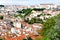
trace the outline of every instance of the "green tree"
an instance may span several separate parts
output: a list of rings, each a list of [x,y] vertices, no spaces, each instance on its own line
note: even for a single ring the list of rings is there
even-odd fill
[[[41,35],[46,36],[51,29],[53,29],[53,25],[54,27],[56,23],[53,17],[48,19],[47,18],[46,22],[43,23],[43,27],[42,30]]]
[[[20,13],[16,16],[20,16],[21,18],[25,18],[28,14],[29,16],[32,11],[32,9],[28,8],[26,9],[19,10],[16,12]],[[25,15],[22,15],[23,14]]]
[[[3,19],[3,16],[0,15],[0,19]]]
[[[46,9],[44,8],[33,8],[35,9],[31,9],[37,11],[42,11]]]
[[[1,37],[0,40],[3,40]]]
[[[31,14],[32,10],[33,9],[27,8],[29,9],[26,9],[24,13],[25,13],[24,17]]]
[[[46,37],[50,39],[51,40],[60,40],[60,23],[59,25],[60,21],[60,17],[59,19],[60,15],[59,13],[57,16],[52,17],[48,19],[46,19],[46,22],[44,22],[42,30],[40,35],[44,36],[43,37],[43,38]],[[46,40],[47,40],[47,39],[46,38]]]
[[[19,13],[23,13],[23,11],[21,10],[16,11]]]
[[[60,19],[60,13],[55,17],[58,19]]]
[[[41,40],[41,38],[35,38],[35,40]]]
[[[34,19],[33,18],[27,22],[30,24],[33,24],[34,23]]]
[[[0,7],[4,7],[4,5],[0,5]]]

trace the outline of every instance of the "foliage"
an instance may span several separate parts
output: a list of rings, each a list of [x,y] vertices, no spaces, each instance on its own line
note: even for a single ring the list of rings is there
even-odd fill
[[[26,21],[24,18],[24,21],[30,24],[32,24],[36,21],[32,18],[30,21],[28,17]]]
[[[40,17],[40,15],[37,15],[37,17]]]
[[[42,11],[46,8],[35,8],[31,10],[39,11]]]
[[[51,14],[46,14],[49,15],[51,16]]]
[[[60,15],[59,13],[56,17],[56,18],[60,20]]]
[[[46,37],[44,37],[40,40],[51,40],[51,39],[45,36]]]
[[[16,11],[19,13],[23,13],[23,11],[21,10]]]
[[[32,38],[31,37],[27,37],[28,40],[32,40]]]
[[[27,20],[24,21],[30,24],[37,23],[43,23],[42,19],[38,18],[33,18],[30,20],[29,21],[29,17]]]
[[[39,17],[43,15],[43,13],[42,13],[38,15],[36,16]]]
[[[29,20],[28,24],[29,22],[29,24],[33,24],[35,20],[32,18],[33,19]]]
[[[22,39],[25,40],[32,40],[32,38],[31,37],[27,37],[27,39]]]
[[[23,9],[16,12],[20,13],[16,16],[25,17],[31,13],[32,11],[32,9],[28,8],[27,9]],[[22,15],[23,14],[25,15]]]
[[[60,23],[59,25],[60,21],[60,14],[58,14],[58,15],[50,18],[46,20],[47,21],[43,23],[43,27],[40,35],[44,36],[43,37],[43,38],[46,37],[50,39],[48,40],[60,40]],[[47,39],[46,38],[46,40],[47,40]]]
[[[0,19],[3,19],[3,16],[0,15]]]
[[[35,40],[41,40],[41,38],[35,38]]]
[[[25,13],[24,17],[28,15],[32,12],[32,9],[27,9],[23,12]]]
[[[10,20],[10,24],[13,24],[12,20],[11,22]]]
[[[45,36],[46,37],[40,38],[35,38],[35,40],[51,40],[51,39]]]
[[[1,37],[0,40],[3,40]]]
[[[26,40],[28,39],[24,39],[22,40]]]
[[[38,17],[35,21],[35,23],[43,23],[43,20],[39,18]]]
[[[43,27],[42,30],[41,35],[46,36],[51,33],[52,28],[53,30],[53,25],[54,27],[56,23],[54,19],[55,18],[50,18],[46,20],[47,21],[43,23]]]
[[[0,7],[4,7],[4,5],[0,5]]]

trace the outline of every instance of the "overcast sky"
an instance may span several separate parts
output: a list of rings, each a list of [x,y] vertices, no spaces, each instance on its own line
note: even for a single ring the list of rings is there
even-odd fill
[[[1,4],[6,5],[32,5],[41,4],[45,4],[50,3],[48,4],[52,3],[55,4],[60,5],[60,0],[0,0],[0,6]]]

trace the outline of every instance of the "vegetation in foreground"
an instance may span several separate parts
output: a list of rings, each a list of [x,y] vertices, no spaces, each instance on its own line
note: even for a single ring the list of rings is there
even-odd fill
[[[40,33],[40,35],[44,36],[43,37],[42,39],[38,38],[35,39],[38,40],[60,40],[60,14],[59,14],[56,16],[52,17],[48,19],[45,20],[47,21],[43,23],[43,27]]]

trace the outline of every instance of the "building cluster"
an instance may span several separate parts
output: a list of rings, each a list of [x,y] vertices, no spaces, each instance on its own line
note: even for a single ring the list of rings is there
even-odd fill
[[[44,16],[45,15],[43,15],[39,17],[40,19],[44,20],[46,18],[52,17],[53,16],[59,13],[60,13],[60,6],[58,6],[54,4],[41,4],[39,5],[33,5],[29,6],[17,5],[5,5],[4,7],[0,7],[0,15],[2,15],[4,17],[3,20],[0,20],[0,36],[5,36],[9,37],[7,36],[13,37],[20,36],[22,34],[28,34],[39,35],[37,32],[38,29],[39,31],[42,27],[42,24],[37,23],[31,24],[29,24],[23,21],[24,20],[18,17],[18,18],[13,17],[14,14],[18,14],[16,11],[29,8],[33,9],[34,8],[44,8],[46,9],[42,11],[44,12],[40,11],[32,11],[32,13],[28,16],[25,17],[30,19],[29,20],[31,20],[31,18],[37,17],[37,15],[44,14],[47,14]],[[49,14],[51,15],[46,15]],[[9,35],[8,36],[8,34],[9,34]]]

